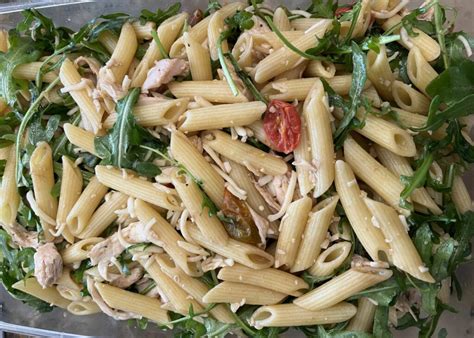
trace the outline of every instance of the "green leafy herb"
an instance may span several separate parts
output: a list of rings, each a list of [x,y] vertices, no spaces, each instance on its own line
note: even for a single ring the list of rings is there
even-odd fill
[[[175,4],[170,5],[167,9],[163,10],[159,9],[158,8],[156,12],[153,12],[147,9],[142,10],[139,18],[141,23],[143,24],[149,21],[154,22],[158,26],[167,19],[179,13],[181,8],[181,4],[180,2],[176,2]]]
[[[329,18],[334,18],[336,10],[338,6],[337,1],[335,2],[332,0],[312,0],[311,4],[307,11],[308,12],[312,14],[312,17]]]
[[[429,153],[424,157],[422,162],[416,170],[413,176],[410,177],[401,175],[400,178],[405,187],[400,194],[400,206],[411,210],[413,208],[407,200],[410,197],[414,190],[423,186],[424,186],[429,170],[434,159],[433,153]]]
[[[168,59],[169,57],[169,56],[161,42],[157,33],[155,30],[151,30],[151,34],[153,38],[154,41],[158,47],[158,49],[159,49],[163,59]]]
[[[374,317],[373,332],[374,336],[380,338],[391,338],[392,336],[388,323],[389,323],[388,318],[389,310],[388,306],[377,306]]]

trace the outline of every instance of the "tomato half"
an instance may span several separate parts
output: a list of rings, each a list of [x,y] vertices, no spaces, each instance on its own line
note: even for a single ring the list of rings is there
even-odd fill
[[[263,119],[264,130],[270,143],[270,147],[275,150],[287,154],[291,152],[299,145],[301,136],[301,120],[298,114],[296,107],[286,102],[279,100],[272,100],[268,106]]]

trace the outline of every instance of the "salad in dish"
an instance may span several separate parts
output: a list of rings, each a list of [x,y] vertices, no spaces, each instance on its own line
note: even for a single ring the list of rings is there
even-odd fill
[[[206,9],[182,12],[179,3],[153,12],[145,8],[137,18],[123,13],[101,15],[76,31],[60,26],[34,8],[25,11],[15,29],[0,31],[0,281],[12,296],[44,313],[57,306],[77,315],[103,313],[117,320],[128,320],[144,329],[151,323],[180,337],[221,337],[231,334],[253,337],[276,337],[291,328],[311,337],[391,337],[393,331],[416,326],[420,337],[445,337],[449,332],[436,324],[444,311],[456,312],[449,302],[452,294],[463,297],[456,269],[471,260],[471,240],[474,235],[474,206],[462,177],[474,160],[474,143],[469,135],[474,124],[474,64],[471,58],[474,40],[463,32],[454,30],[455,9],[444,7],[439,0],[427,0],[417,9],[407,9],[408,0],[360,0],[345,6],[331,0],[312,0],[307,9],[271,8],[261,1],[220,3],[212,0]]]

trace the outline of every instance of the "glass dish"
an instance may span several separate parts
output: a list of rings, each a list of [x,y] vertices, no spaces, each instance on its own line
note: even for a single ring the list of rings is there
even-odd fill
[[[105,315],[82,316],[76,316],[61,310],[57,309],[50,313],[41,314],[11,297],[0,286],[0,333],[4,331],[20,333],[29,335],[53,337],[75,337],[79,336],[108,337],[162,337],[171,336],[170,332],[160,331],[155,325],[151,325],[145,330],[141,330],[124,322],[117,321]],[[159,7],[164,8],[177,1],[161,0],[136,0],[132,1],[114,0],[83,1],[72,4],[50,7],[54,1],[42,0],[16,1],[9,1],[1,0],[0,5],[0,12],[8,7],[9,11],[14,10],[26,4],[30,6],[40,5],[44,14],[54,19],[55,23],[77,29],[87,21],[99,15],[115,12],[124,12],[135,16],[144,8],[155,10]],[[466,264],[457,272],[464,292],[462,302],[458,302],[453,295],[452,304],[458,311],[457,315],[445,311],[437,327],[447,329],[450,337],[462,338],[473,337],[474,333],[474,264]],[[457,29],[462,29],[473,35],[474,31],[473,16],[474,2],[463,0],[442,0],[443,4],[451,5],[458,10],[458,20]],[[0,28],[12,28],[19,20],[22,14],[17,13],[0,14]],[[206,8],[207,0],[181,0],[183,10],[191,12],[197,7]],[[309,1],[273,1],[266,1],[270,5],[285,3],[294,7],[305,7]],[[472,196],[474,196],[474,171],[472,169],[466,179]],[[408,338],[417,336],[415,329],[410,331],[397,332],[395,336]],[[301,333],[290,331],[284,337],[302,337]],[[414,4],[422,1],[413,1]]]

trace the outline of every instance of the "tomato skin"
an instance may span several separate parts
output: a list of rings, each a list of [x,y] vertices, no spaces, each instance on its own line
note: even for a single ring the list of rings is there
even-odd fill
[[[299,145],[301,136],[301,120],[297,111],[296,107],[289,103],[279,100],[273,100],[269,103],[263,119],[264,129],[268,140],[272,149],[287,154],[291,152]]]
[[[338,17],[345,13],[350,11],[351,10],[352,10],[353,5],[346,5],[348,6],[339,7],[335,12],[335,16]]]

